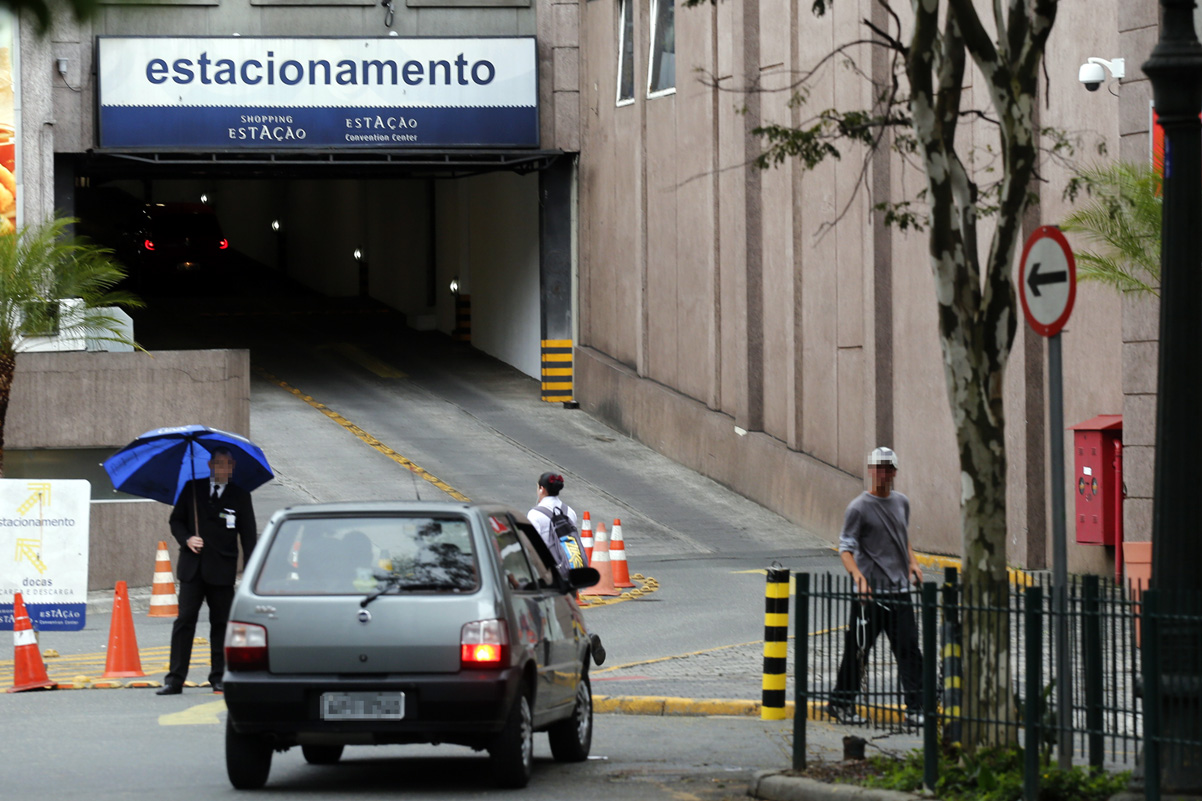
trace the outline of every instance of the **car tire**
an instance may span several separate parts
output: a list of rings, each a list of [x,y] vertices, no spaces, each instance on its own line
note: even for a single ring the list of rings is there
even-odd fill
[[[266,783],[272,762],[273,748],[270,740],[266,736],[245,734],[236,731],[231,721],[227,718],[225,749],[227,772],[230,781],[234,788],[242,790],[257,789],[262,788]]]
[[[498,735],[489,749],[492,772],[495,784],[500,788],[517,789],[524,788],[528,783],[533,769],[533,718],[528,694],[522,690],[510,711],[503,731]]]
[[[548,730],[549,742],[554,759],[561,762],[579,762],[587,759],[591,749],[593,722],[593,707],[590,682],[587,673],[583,673],[577,686],[576,699],[572,714],[569,718],[552,725]]]
[[[336,764],[343,754],[344,746],[340,745],[312,745],[301,745],[302,754],[307,763],[315,765],[327,765]]]

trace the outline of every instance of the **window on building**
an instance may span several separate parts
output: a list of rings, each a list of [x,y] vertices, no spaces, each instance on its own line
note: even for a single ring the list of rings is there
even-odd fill
[[[648,96],[654,97],[675,92],[675,44],[674,21],[674,0],[652,0],[651,25],[651,45],[649,67]]]
[[[634,100],[634,54],[633,31],[633,0],[621,0],[620,7],[618,62],[617,101],[618,106],[631,104]]]

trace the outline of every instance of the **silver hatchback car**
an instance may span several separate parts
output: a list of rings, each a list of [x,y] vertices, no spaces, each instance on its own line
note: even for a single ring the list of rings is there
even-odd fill
[[[532,770],[533,732],[546,730],[555,759],[580,762],[588,757],[592,736],[592,699],[588,671],[590,660],[603,661],[599,640],[590,637],[572,595],[600,578],[593,568],[573,569],[566,579],[557,572],[546,545],[523,516],[504,507],[461,503],[410,502],[321,504],[286,508],[274,514],[248,563],[233,603],[225,643],[226,763],[230,783],[242,790],[265,785],[274,753],[299,745],[308,763],[336,763],[346,745],[452,743],[488,751],[495,783],[505,787],[525,787]]]

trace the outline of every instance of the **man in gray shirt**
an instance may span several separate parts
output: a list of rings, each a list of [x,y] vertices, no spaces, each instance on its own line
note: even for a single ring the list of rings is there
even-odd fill
[[[854,602],[837,680],[827,712],[842,723],[861,724],[868,722],[856,712],[855,700],[862,681],[868,655],[881,631],[886,633],[899,669],[899,676],[906,707],[905,722],[918,727],[924,722],[921,709],[922,659],[912,601],[908,593],[910,582],[921,583],[922,573],[908,541],[909,499],[891,488],[898,468],[898,457],[890,448],[878,447],[869,455],[868,468],[872,488],[856,497],[847,507],[839,544],[842,562],[855,583],[858,600]]]

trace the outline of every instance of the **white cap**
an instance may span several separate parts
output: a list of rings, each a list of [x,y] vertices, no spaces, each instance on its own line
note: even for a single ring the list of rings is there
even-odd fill
[[[869,454],[868,461],[869,466],[886,465],[897,469],[899,464],[898,456],[893,450],[887,447],[882,446],[876,448]]]

